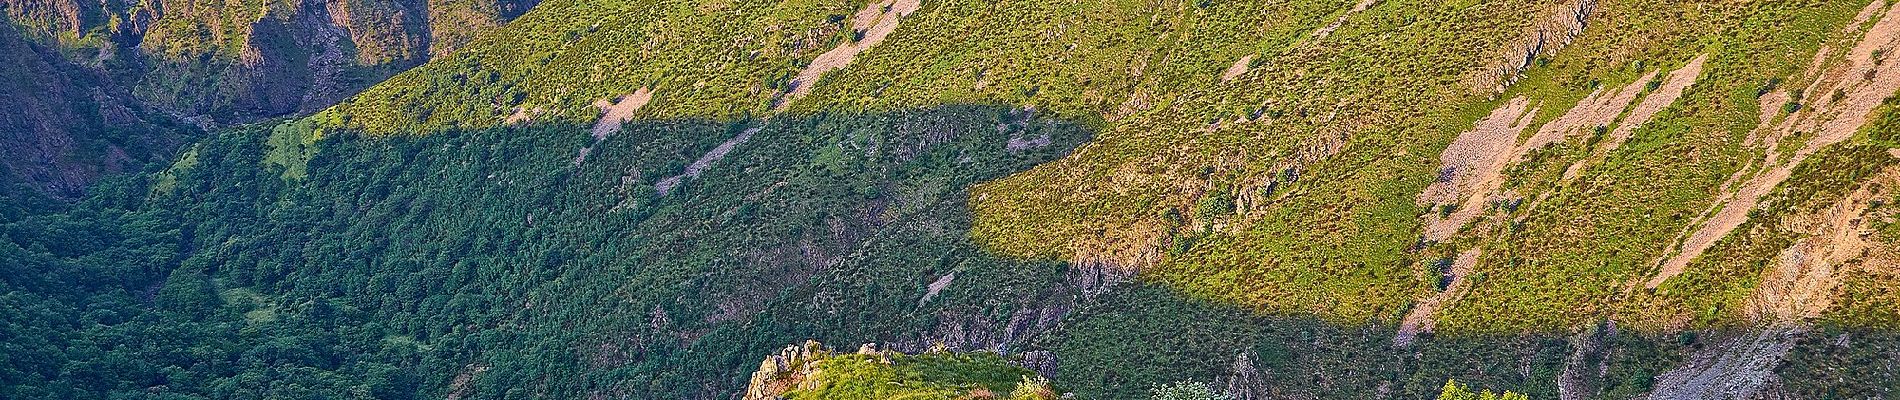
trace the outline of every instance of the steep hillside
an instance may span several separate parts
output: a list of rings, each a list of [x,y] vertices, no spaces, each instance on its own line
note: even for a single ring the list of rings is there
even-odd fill
[[[76,64],[96,67],[114,76],[147,103],[208,123],[239,123],[321,109],[387,77],[468,42],[484,30],[497,26],[533,7],[534,1],[439,1],[399,0],[232,2],[185,1],[121,2],[85,2],[50,0],[6,0],[0,7],[9,21],[47,43],[60,47]]]
[[[55,200],[70,200],[81,196],[88,185],[103,175],[141,171],[147,163],[162,161],[197,135],[197,129],[168,118],[165,114],[142,103],[98,73],[69,64],[56,49],[36,43],[11,26],[0,26],[0,72],[8,77],[0,80],[0,103],[8,104],[8,110],[0,113],[0,148],[7,156],[0,160],[0,221],[11,220],[31,210],[51,209]]]
[[[1889,398],[1900,385],[1900,223],[1900,61],[1900,7],[1885,0],[1667,1],[1091,1],[827,0],[665,2],[549,0],[507,25],[308,117],[228,129],[196,144],[168,169],[116,184],[85,199],[84,209],[5,224],[5,332],[31,338],[0,365],[0,397],[100,398],[152,394],[222,398],[733,398],[758,385],[758,357],[806,340],[882,344],[902,353],[987,350],[996,358],[881,363],[870,354],[838,358],[863,385],[796,387],[787,396],[920,390],[929,398],[1003,393],[1028,367],[1081,398],[1140,399],[1166,387],[1213,388],[1234,399],[1478,397],[1456,382],[1540,399]],[[767,381],[811,371],[776,368]]]
[[[160,2],[0,0],[0,14],[6,18],[4,66],[15,82],[2,92],[14,106],[0,112],[6,122],[0,144],[19,155],[7,159],[5,197],[72,199],[99,177],[111,172],[138,171],[144,161],[174,157],[178,146],[198,135],[185,122],[204,128],[312,112],[329,106],[396,73],[443,54],[534,6],[532,1],[448,1]],[[42,208],[27,200],[9,200],[8,207]]]

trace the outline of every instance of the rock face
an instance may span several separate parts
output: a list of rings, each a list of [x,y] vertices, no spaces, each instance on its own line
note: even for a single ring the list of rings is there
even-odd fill
[[[1024,353],[1020,365],[1025,368],[1036,372],[1045,377],[1054,377],[1059,367],[1059,361],[1052,351],[1045,350],[1035,350]]]
[[[133,85],[140,97],[182,115],[202,116],[219,123],[237,123],[322,109],[387,77],[469,42],[481,30],[499,25],[531,8],[536,0],[480,0],[460,3],[435,0],[309,0],[244,7],[198,0],[169,0],[138,3],[92,12],[131,22],[116,27],[80,24],[76,29],[48,32],[57,37],[107,37],[94,62],[140,67],[124,71],[134,76]]]
[[[10,77],[0,82],[0,129],[0,182],[0,199],[11,199],[34,193],[55,199],[77,198],[89,183],[104,174],[138,170],[144,164],[174,152],[191,134],[191,128],[167,124],[162,114],[132,99],[130,94],[109,84],[101,74],[67,63],[55,49],[32,42],[12,26],[0,26],[0,66]]]
[[[759,370],[752,373],[743,400],[767,400],[778,399],[780,395],[795,389],[809,389],[808,385],[815,384],[815,362],[817,358],[828,355],[831,351],[815,341],[808,340],[804,344],[789,346],[777,353],[766,357],[761,363]],[[876,352],[875,347],[867,344],[871,352]],[[862,347],[860,353],[866,350]]]
[[[538,0],[481,0],[462,2],[435,0],[305,0],[242,5],[204,0],[156,0],[152,1],[0,0],[0,14],[10,22],[0,37],[5,53],[0,68],[24,79],[0,84],[0,95],[9,106],[0,109],[0,147],[8,151],[0,182],[11,182],[2,194],[17,195],[20,186],[54,198],[72,198],[101,174],[136,169],[144,160],[168,158],[192,129],[154,120],[180,120],[205,128],[310,112],[325,108],[396,73],[463,45],[484,29],[497,26],[533,7]]]

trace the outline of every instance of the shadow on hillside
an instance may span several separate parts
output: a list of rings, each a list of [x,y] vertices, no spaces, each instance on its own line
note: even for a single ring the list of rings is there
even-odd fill
[[[99,349],[99,358],[154,372],[131,379],[96,379],[32,370],[11,370],[22,388],[75,388],[80,393],[135,391],[166,381],[168,392],[226,397],[269,397],[368,390],[377,397],[504,397],[727,398],[741,389],[761,357],[787,344],[814,338],[846,348],[867,341],[910,352],[941,345],[958,350],[1047,351],[1059,358],[1054,382],[1089,399],[1145,398],[1148,385],[1183,380],[1209,381],[1262,397],[1429,398],[1448,378],[1550,398],[1566,368],[1580,372],[1579,384],[1614,397],[1643,392],[1647,379],[1705,340],[1614,333],[1606,324],[1586,335],[1432,338],[1395,350],[1389,326],[1338,326],[1306,317],[1268,316],[1192,298],[1160,284],[1121,281],[1058,262],[1017,260],[991,255],[969,240],[968,187],[1061,157],[1089,138],[1088,128],[1008,106],[949,106],[878,114],[826,114],[759,121],[636,121],[597,143],[584,126],[547,124],[391,138],[334,135],[306,149],[272,138],[271,127],[247,127],[200,142],[194,163],[166,171],[163,189],[118,191],[98,204],[122,204],[149,223],[102,219],[68,229],[150,229],[171,234],[178,246],[65,250],[33,257],[55,271],[89,263],[137,265],[175,272],[135,283],[56,289],[66,294],[29,298],[62,308],[113,310],[76,317],[113,330],[82,330],[49,322],[39,331],[65,342],[98,343],[121,332],[161,332],[172,341]],[[752,136],[663,196],[655,187],[748,130]],[[20,249],[49,248],[66,233],[8,229]],[[48,357],[50,365],[78,365],[86,359]],[[1853,358],[1866,354],[1855,348],[1821,355]],[[258,370],[305,372],[260,377]],[[149,286],[157,299],[134,296]]]

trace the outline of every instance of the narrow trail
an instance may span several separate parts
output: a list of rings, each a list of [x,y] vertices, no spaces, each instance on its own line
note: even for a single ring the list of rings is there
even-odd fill
[[[1900,89],[1900,63],[1881,63],[1874,60],[1874,52],[1890,52],[1900,41],[1900,7],[1888,7],[1886,12],[1843,57],[1843,61],[1824,71],[1804,92],[1817,94],[1814,101],[1776,125],[1761,127],[1766,133],[1755,135],[1768,153],[1765,157],[1767,169],[1742,183],[1740,187],[1722,196],[1710,209],[1718,209],[1682,241],[1679,251],[1658,261],[1660,268],[1644,285],[1653,290],[1669,279],[1681,274],[1688,264],[1746,221],[1748,212],[1758,206],[1761,199],[1789,178],[1795,168],[1813,154],[1853,136],[1882,101]],[[1798,132],[1811,132],[1814,136],[1784,160],[1780,160],[1775,150],[1781,140]],[[1884,5],[1877,1],[1869,8]]]

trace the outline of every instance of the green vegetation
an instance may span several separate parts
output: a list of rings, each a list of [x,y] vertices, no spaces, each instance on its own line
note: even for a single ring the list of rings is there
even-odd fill
[[[929,327],[945,315],[1006,322],[1014,303],[991,304],[992,296],[1031,298],[1062,276],[1059,264],[1009,262],[982,254],[961,235],[963,187],[1053,158],[1087,136],[1077,127],[1052,121],[999,131],[993,121],[1005,109],[951,107],[902,114],[776,119],[720,165],[661,198],[650,185],[755,121],[674,121],[637,124],[597,145],[587,161],[576,166],[574,154],[591,140],[579,126],[552,126],[451,133],[398,141],[338,136],[310,143],[301,178],[284,179],[294,166],[269,161],[286,150],[268,125],[225,133],[199,144],[192,158],[166,171],[167,191],[152,190],[143,180],[105,188],[71,213],[32,217],[6,225],[7,330],[48,342],[19,342],[3,370],[8,398],[101,398],[165,387],[166,393],[219,398],[277,398],[371,393],[376,398],[439,397],[457,390],[493,398],[543,397],[599,390],[671,398],[730,393],[742,367],[771,346],[803,337],[849,340],[882,339]],[[927,282],[951,271],[966,275],[924,307],[917,305]],[[1046,135],[1058,145],[1019,152],[1005,149],[1011,135]]]
[[[992,353],[948,354],[934,354],[873,356],[852,354],[822,358],[816,361],[815,373],[806,379],[817,381],[811,389],[799,389],[784,393],[782,397],[795,400],[970,399],[1056,400],[1054,391],[1032,371],[1008,364],[1004,359]]]
[[[1557,399],[1561,379],[1601,398],[1640,398],[1661,374],[1708,346],[1700,329],[1746,329],[1746,303],[1776,255],[1804,237],[1796,220],[1824,209],[1899,161],[1900,104],[1889,101],[1857,137],[1812,155],[1735,231],[1654,292],[1637,288],[1738,172],[1754,171],[1770,149],[1745,146],[1767,103],[1773,124],[1830,98],[1817,92],[1789,111],[1761,99],[1809,83],[1801,71],[1865,3],[1807,0],[1708,3],[1606,0],[1577,41],[1530,59],[1508,60],[1556,11],[1549,2],[1388,0],[1354,13],[1352,0],[1092,2],[929,0],[881,45],[819,80],[810,96],[780,105],[788,80],[826,50],[860,38],[848,25],[863,3],[835,0],[661,2],[552,0],[507,26],[332,108],[299,119],[233,128],[200,141],[167,167],[107,181],[70,206],[0,208],[0,378],[0,398],[727,398],[746,384],[744,372],[777,345],[809,339],[918,349],[935,342],[973,353],[834,357],[821,362],[825,379],[791,398],[1048,398],[1056,387],[1087,399],[1222,398],[1231,389],[1303,398]],[[1651,95],[1665,87],[1647,73],[1674,70],[1707,53],[1702,79],[1639,127],[1617,116],[1510,162],[1478,220],[1444,241],[1422,239],[1421,220],[1457,214],[1459,204],[1419,204],[1419,193],[1441,175],[1439,154],[1481,117],[1520,96],[1532,102],[1531,126],[1553,121],[1591,94],[1631,86]],[[1779,370],[1790,392],[1817,398],[1883,396],[1900,302],[1893,270],[1846,268],[1838,302]],[[594,139],[595,102],[646,88],[656,94],[619,132]],[[1426,298],[1445,295],[1434,330],[1397,344],[1397,322]],[[208,22],[159,20],[183,47],[229,47]],[[656,185],[752,129],[751,138],[662,196]],[[1053,353],[1060,369],[1046,385],[1007,362],[1028,351]],[[1895,248],[1894,198],[1869,212],[1875,250]],[[1511,61],[1533,65],[1517,83],[1496,93],[1484,73]],[[1458,285],[1446,276],[1460,252],[1483,254]],[[279,3],[250,2],[214,20],[245,18]],[[159,93],[208,84],[168,77]],[[1223,81],[1222,72],[1249,55],[1248,72]],[[1829,334],[1870,343],[1865,348],[1832,344]],[[1514,392],[1472,392],[1460,381]],[[1867,385],[1816,384],[1866,376]],[[366,45],[367,58],[396,56]],[[518,109],[531,120],[504,124]]]
[[[1150,389],[1151,400],[1232,400],[1231,396],[1217,392],[1210,386],[1204,382],[1182,381],[1164,385],[1159,385]]]
[[[1456,380],[1450,380],[1445,383],[1443,391],[1437,398],[1439,400],[1528,400],[1528,396],[1508,391],[1501,393],[1494,393],[1488,390],[1474,392],[1467,386],[1459,384]]]

